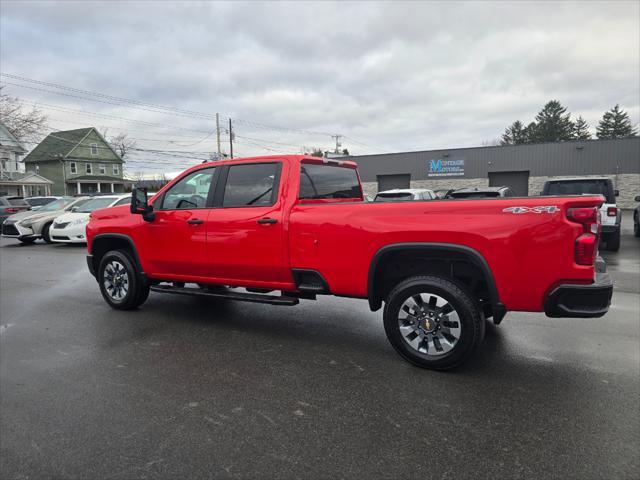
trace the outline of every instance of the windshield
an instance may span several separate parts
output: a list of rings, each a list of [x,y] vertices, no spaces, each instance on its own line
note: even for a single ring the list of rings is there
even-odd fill
[[[78,213],[89,213],[95,210],[108,207],[117,199],[113,197],[101,197],[99,198],[95,198],[88,201],[75,211]]]
[[[609,198],[611,197],[609,188],[606,180],[582,180],[578,181],[549,182],[547,195],[571,195],[594,194],[600,194],[604,196],[609,203],[615,203],[615,199]]]
[[[384,202],[405,201],[410,201],[414,198],[410,192],[397,192],[395,193],[381,193],[376,196],[374,202]]]
[[[478,192],[453,192],[449,194],[449,198],[492,198],[499,197],[500,193],[496,191],[488,191],[484,192],[480,191]]]
[[[26,202],[30,204],[32,206],[41,206],[50,203],[56,199],[52,197],[41,197],[39,198],[30,198],[26,199]]]
[[[69,198],[64,198],[55,200],[47,204],[37,211],[41,212],[52,211],[62,210],[71,203],[75,200],[71,197],[67,197]]]

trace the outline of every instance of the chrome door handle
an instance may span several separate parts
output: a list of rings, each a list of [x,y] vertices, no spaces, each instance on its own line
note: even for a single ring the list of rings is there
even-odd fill
[[[204,223],[204,220],[198,219],[191,219],[187,221],[188,224],[193,225],[199,225]]]

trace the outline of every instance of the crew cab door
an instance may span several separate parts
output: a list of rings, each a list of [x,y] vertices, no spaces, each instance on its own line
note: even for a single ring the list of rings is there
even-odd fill
[[[213,187],[218,171],[216,167],[197,170],[185,175],[168,190],[154,204],[155,220],[144,223],[144,237],[143,254],[148,263],[148,274],[161,275],[169,280],[173,277],[179,280],[181,276],[207,276],[206,223],[213,197]]]
[[[231,281],[237,281],[239,285],[263,285],[273,287],[282,283],[291,284],[291,277],[285,257],[285,245],[281,196],[279,192],[281,185],[282,162],[274,161],[261,163],[243,163],[223,167],[214,202],[214,208],[209,215],[207,223],[207,253],[210,272],[210,276]]]

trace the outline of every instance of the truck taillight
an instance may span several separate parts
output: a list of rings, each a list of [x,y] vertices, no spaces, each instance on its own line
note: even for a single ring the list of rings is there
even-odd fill
[[[612,217],[618,216],[617,215],[617,208],[615,207],[608,207],[607,210],[607,216]]]
[[[570,208],[567,212],[567,218],[571,221],[583,225],[583,233],[580,234],[575,241],[574,254],[575,262],[580,265],[593,265],[597,254],[598,240],[600,228],[600,219],[596,207],[582,207],[578,208]]]

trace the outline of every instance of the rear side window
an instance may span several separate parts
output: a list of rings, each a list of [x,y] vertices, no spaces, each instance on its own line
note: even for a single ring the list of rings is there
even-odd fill
[[[305,164],[304,162],[301,166],[300,187],[299,199],[319,199],[362,198],[361,190],[356,171],[355,169],[325,165]]]
[[[550,182],[548,185],[547,195],[571,195],[594,194],[600,194],[606,197],[608,203],[615,203],[613,192],[611,192],[607,181],[603,180],[583,180],[579,181]]]
[[[227,179],[224,192],[223,207],[262,206],[269,206],[274,205],[277,197],[277,191],[280,163],[265,163],[263,164],[254,164],[234,165],[229,168]]]
[[[215,168],[209,168],[198,170],[187,175],[181,179],[176,183],[165,193],[162,204],[162,209],[166,210],[181,209],[188,209],[205,208],[214,173]]]
[[[25,200],[21,199],[8,199],[9,204],[13,206],[29,206],[29,205]]]

